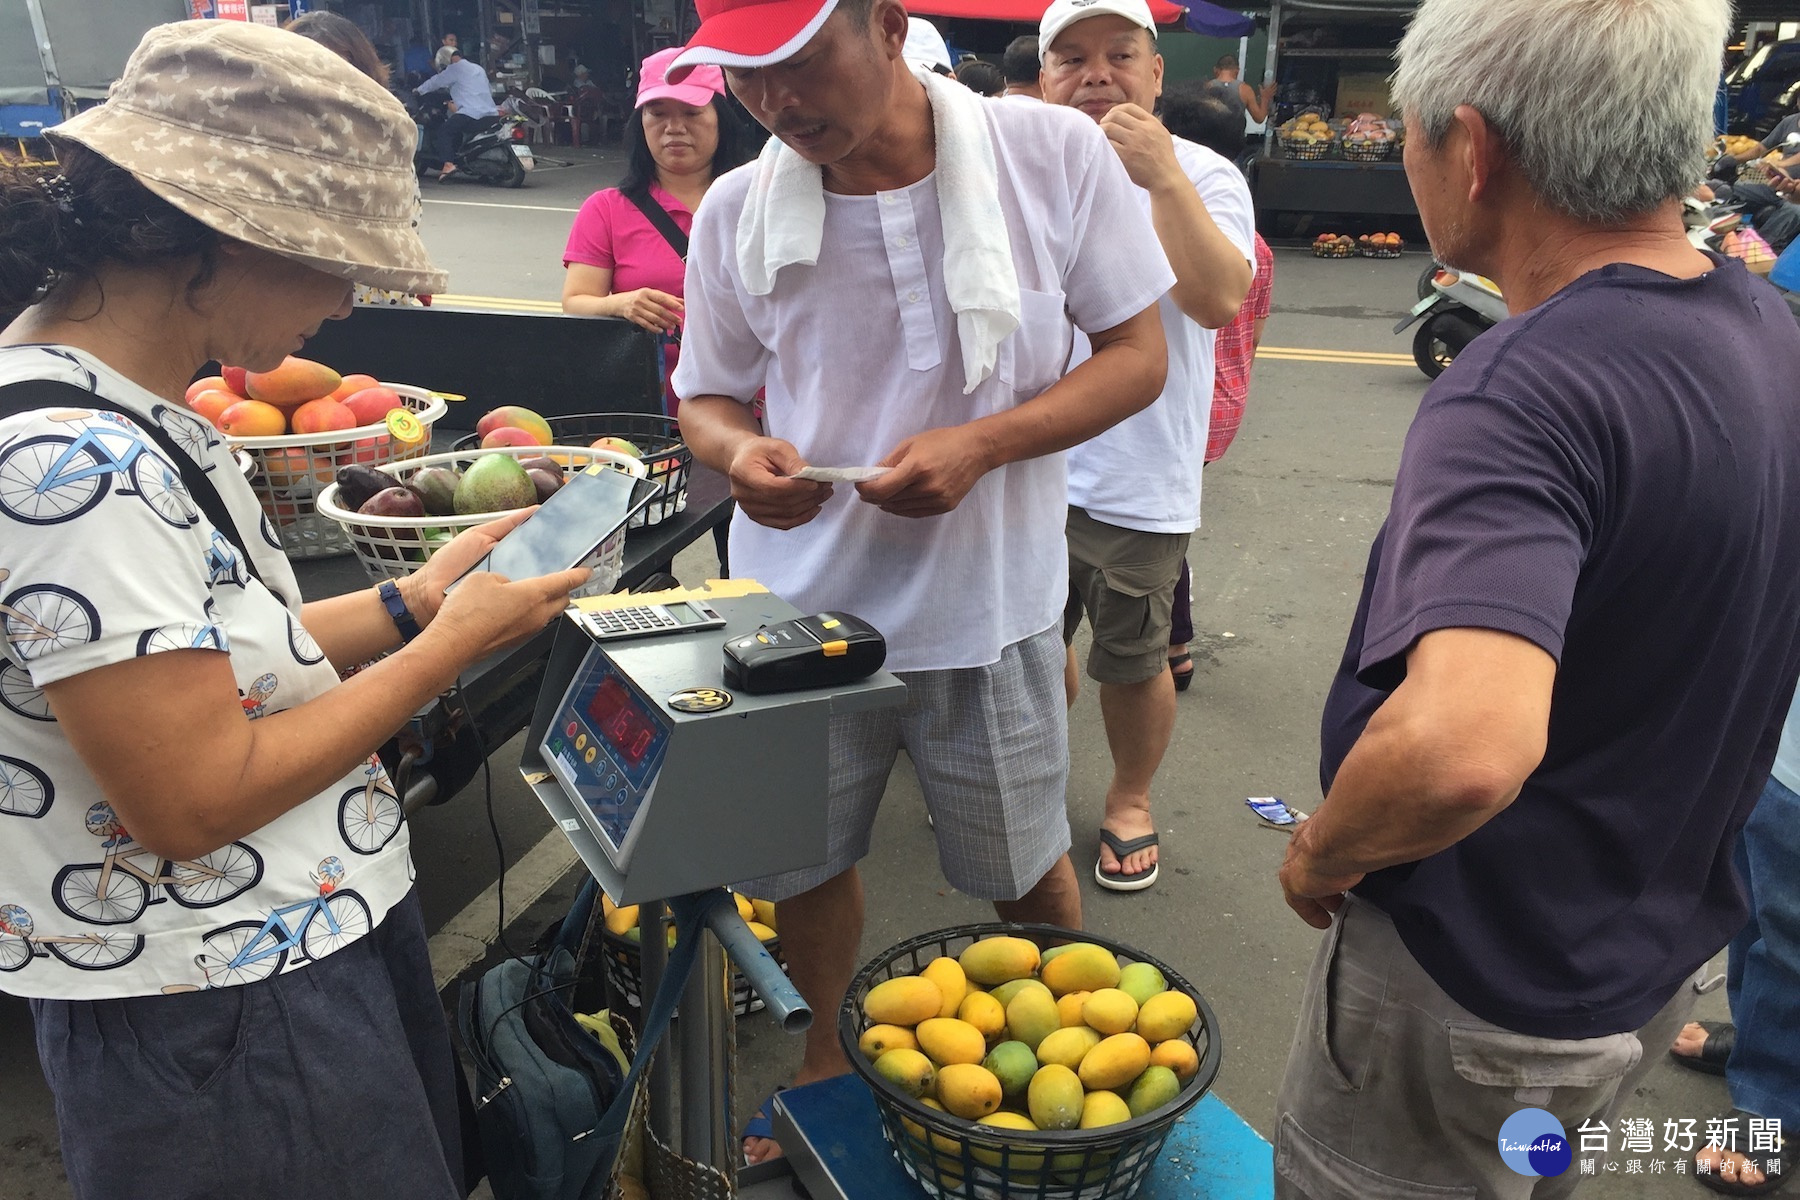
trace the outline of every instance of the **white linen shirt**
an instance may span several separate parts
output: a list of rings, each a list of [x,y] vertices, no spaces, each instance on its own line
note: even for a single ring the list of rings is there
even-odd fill
[[[673,385],[678,396],[724,395],[745,403],[766,386],[766,429],[815,466],[876,465],[910,435],[963,423],[1028,402],[1060,378],[1072,346],[1071,318],[1082,330],[1108,330],[1151,306],[1174,278],[1134,187],[1096,124],[1072,109],[983,102],[998,166],[1000,200],[1021,292],[1022,327],[1000,344],[994,374],[966,396],[955,318],[944,285],[944,242],[935,178],[869,197],[828,194],[818,265],[784,267],[766,297],[747,294],[735,259],[735,232],[756,164],[726,174],[710,188],[694,222],[686,279],[686,327]],[[1060,454],[1004,465],[981,479],[951,514],[921,519],[887,515],[842,484],[816,519],[792,531],[771,530],[737,513],[731,532],[733,573],[755,578],[804,611],[843,610],[866,619],[886,636],[891,671],[970,668],[997,662],[1004,648],[1057,624],[1067,595],[1065,465]]]
[[[1168,373],[1163,392],[1155,403],[1068,452],[1070,502],[1106,524],[1147,532],[1190,533],[1199,526],[1202,475],[1214,385],[1215,330],[1206,329],[1182,312],[1171,296],[1164,295],[1158,306],[1168,346]],[[1176,157],[1218,228],[1255,268],[1253,201],[1243,176],[1232,163],[1211,150],[1180,138],[1173,138]],[[1133,188],[1144,214],[1150,211],[1149,192]],[[1085,339],[1078,339],[1076,362],[1088,357]]]
[[[447,89],[458,113],[475,119],[480,119],[496,115],[498,109],[492,97],[491,82],[482,67],[466,59],[452,63],[419,85],[416,91],[420,96]]]
[[[147,392],[85,353],[63,347],[20,346],[0,349],[0,384],[46,379],[75,384],[129,410],[134,418],[68,403],[0,420],[0,691],[0,990],[27,997],[94,1000],[238,985],[299,968],[365,935],[411,890],[413,875],[401,805],[378,759],[355,765],[329,787],[250,834],[192,862],[166,862],[134,841],[50,712],[40,687],[104,666],[168,650],[197,648],[227,653],[247,721],[295,707],[336,685],[338,674],[300,622],[300,590],[278,540],[220,434],[204,420]],[[249,574],[241,554],[201,513],[159,445],[140,430],[158,424],[209,474],[247,544],[261,582]]]

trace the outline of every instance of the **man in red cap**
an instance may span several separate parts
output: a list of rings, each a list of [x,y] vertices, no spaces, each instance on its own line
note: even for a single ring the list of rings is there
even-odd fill
[[[806,611],[844,609],[868,620],[888,637],[890,666],[909,686],[905,708],[833,719],[830,750],[830,861],[815,869],[744,885],[775,900],[791,976],[817,1012],[835,1009],[852,976],[863,920],[857,863],[869,850],[874,816],[899,749],[906,749],[933,817],[945,877],[964,894],[992,901],[1003,918],[1080,926],[1079,887],[1067,853],[1067,724],[1062,702],[1060,616],[1067,592],[1066,475],[1060,452],[1147,406],[1163,386],[1167,353],[1155,303],[1175,280],[1127,175],[1094,122],[1066,108],[987,104],[959,85],[905,65],[906,12],[899,0],[701,0],[702,25],[677,65],[720,64],[734,93],[775,136],[759,161],[715,182],[694,221],[686,286],[688,322],[674,388],[682,398],[683,431],[699,460],[729,474],[738,508],[732,531],[733,566]],[[796,1082],[812,1082],[849,1069],[828,1021],[813,1028]],[[1065,375],[1074,323],[1091,338],[1093,358]],[[746,1151],[754,1162],[778,1152],[761,1122],[750,1123]],[[766,426],[748,407],[766,389]]]

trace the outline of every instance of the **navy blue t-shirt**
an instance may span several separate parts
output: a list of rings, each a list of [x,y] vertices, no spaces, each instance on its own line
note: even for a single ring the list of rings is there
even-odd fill
[[[1355,891],[1386,910],[1415,959],[1452,998],[1481,1018],[1522,1033],[1567,1039],[1638,1029],[1744,924],[1747,909],[1730,860],[1737,835],[1767,778],[1800,663],[1800,405],[1790,365],[1800,359],[1800,327],[1777,294],[1734,262],[1688,281],[1617,263],[1586,275],[1546,302],[1484,333],[1430,388],[1406,438],[1389,515],[1372,548],[1360,604],[1323,714],[1321,775],[1325,790],[1375,710],[1404,677],[1406,652],[1426,632],[1455,627],[1503,630],[1534,642],[1558,661],[1545,757],[1513,804],[1463,841],[1422,861],[1372,873]]]

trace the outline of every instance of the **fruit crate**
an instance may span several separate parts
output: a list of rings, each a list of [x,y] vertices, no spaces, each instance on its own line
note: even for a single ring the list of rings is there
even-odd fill
[[[1388,159],[1393,149],[1393,141],[1380,141],[1363,143],[1347,141],[1343,143],[1343,155],[1347,160],[1361,162],[1376,162]]]
[[[1316,161],[1324,159],[1336,145],[1336,141],[1303,142],[1292,139],[1281,139],[1284,158],[1296,161]]]
[[[587,445],[602,437],[622,437],[639,447],[648,470],[647,479],[659,487],[659,496],[631,521],[630,528],[653,526],[685,510],[687,485],[693,457],[690,449],[683,443],[677,421],[661,416],[631,413],[590,413],[545,418],[557,443]],[[453,449],[464,450],[479,447],[480,436],[471,434],[453,442]]]
[[[602,959],[610,992],[618,1004],[636,1011],[641,1010],[643,989],[641,948],[640,943],[606,929],[603,933]],[[732,975],[732,998],[735,1015],[742,1017],[762,1010],[766,1006],[742,974],[734,968]],[[762,944],[784,973],[787,966],[778,937]]]
[[[1156,958],[1103,936],[1043,925],[990,923],[955,927],[907,939],[870,961],[854,978],[838,1013],[839,1039],[856,1072],[871,1088],[886,1139],[902,1167],[931,1195],[952,1200],[1125,1200],[1143,1184],[1172,1128],[1208,1091],[1219,1073],[1222,1051],[1216,1016],[1207,1001],[1184,977]],[[994,936],[1024,937],[1045,945],[1069,941],[1093,942],[1130,961],[1150,964],[1161,971],[1169,988],[1186,994],[1195,1002],[1197,1017],[1184,1036],[1199,1056],[1199,1066],[1170,1102],[1125,1122],[1086,1130],[1022,1131],[986,1126],[926,1106],[877,1073],[857,1046],[861,1035],[871,1025],[862,1008],[869,990],[886,979],[917,973],[938,956],[956,957],[975,941]]]
[[[383,516],[353,512],[337,504],[338,485],[334,482],[323,488],[316,501],[319,515],[341,528],[350,546],[372,581],[403,578],[418,569],[443,537],[520,511],[512,510],[467,515]],[[563,463],[566,472],[604,462],[639,478],[645,477],[645,465],[627,455],[581,447],[546,447],[508,447],[427,455],[377,468],[403,484],[414,472],[427,467],[443,466],[463,470],[480,457],[501,454],[518,459],[549,456]],[[593,569],[591,580],[573,593],[578,597],[612,592],[622,571],[625,530],[620,530],[580,564]]]
[[[250,481],[266,516],[279,537],[282,550],[292,559],[307,559],[342,555],[352,552],[352,541],[342,525],[316,511],[314,501],[334,480],[339,468],[353,463],[377,468],[420,458],[428,453],[431,426],[448,411],[445,399],[423,388],[383,383],[399,395],[425,432],[415,444],[402,441],[383,423],[320,434],[238,438],[231,444],[252,457],[257,469]]]

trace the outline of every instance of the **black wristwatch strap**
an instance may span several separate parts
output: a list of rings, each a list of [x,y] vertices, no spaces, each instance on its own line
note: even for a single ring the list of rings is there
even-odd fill
[[[400,633],[404,643],[409,643],[421,633],[422,629],[414,615],[409,610],[395,582],[391,580],[381,582],[378,588],[378,595]]]

